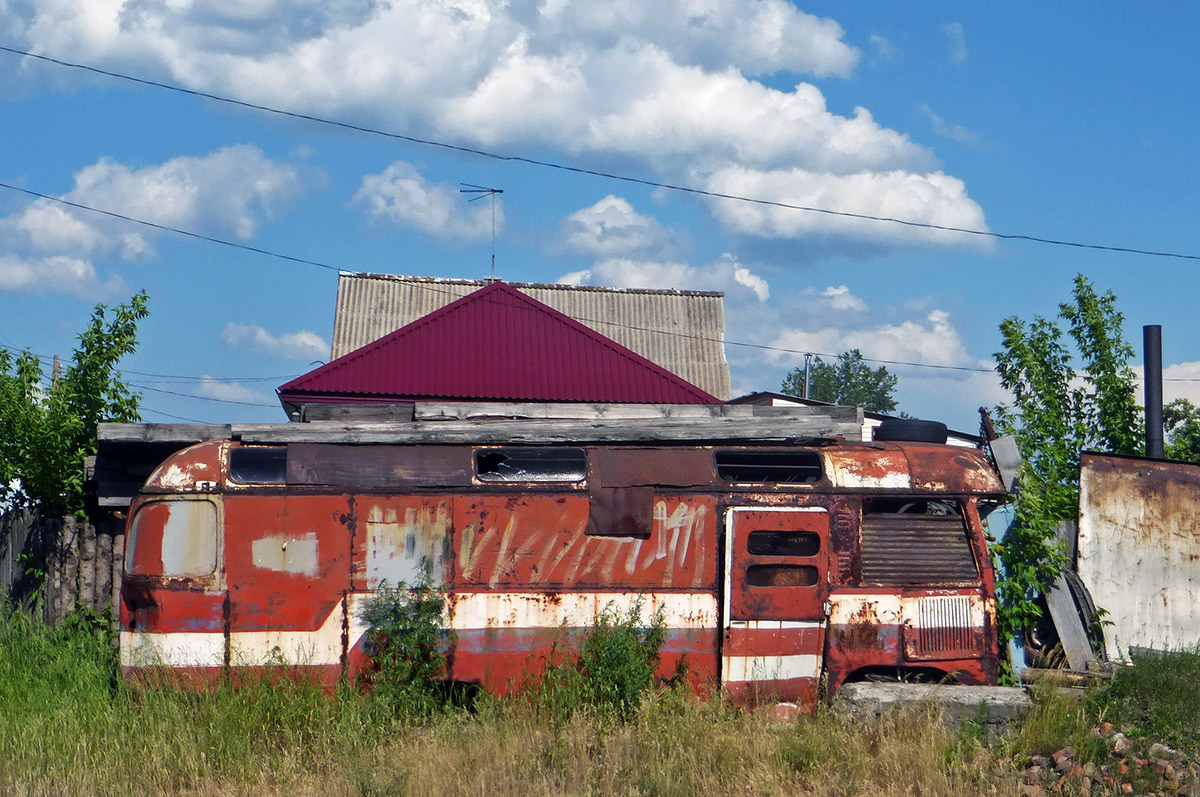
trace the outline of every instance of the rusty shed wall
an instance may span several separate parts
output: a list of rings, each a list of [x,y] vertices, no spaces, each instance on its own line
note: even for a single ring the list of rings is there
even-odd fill
[[[1193,646],[1200,637],[1200,465],[1122,457],[1084,454],[1081,464],[1078,571],[1098,606],[1107,610],[1112,624],[1105,629],[1108,656],[1113,659],[1127,658],[1130,646],[1162,648]]]
[[[512,283],[513,287],[588,326],[724,401],[731,397],[730,375],[722,341],[724,331],[723,294],[715,292],[607,288],[548,284]],[[363,274],[341,274],[339,281],[332,349],[334,360],[488,284],[480,280],[458,280]]]

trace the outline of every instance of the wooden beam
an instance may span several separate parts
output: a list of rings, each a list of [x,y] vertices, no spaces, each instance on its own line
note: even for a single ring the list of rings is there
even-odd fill
[[[230,425],[210,424],[149,423],[142,424],[132,423],[99,423],[96,431],[99,443],[109,442],[150,443],[174,443],[187,444],[217,439],[227,439],[231,431]]]
[[[684,405],[671,404],[557,403],[459,402],[418,402],[413,407],[415,421],[427,421],[519,419],[597,420],[685,418],[693,419],[714,418],[792,417],[823,417],[862,424],[862,410],[856,407],[760,406],[753,405],[707,404]],[[368,421],[368,417],[355,418],[352,412],[344,419]]]
[[[234,425],[231,434],[245,442],[268,443],[299,442],[365,444],[549,444],[639,442],[670,442],[702,444],[706,442],[783,443],[828,439],[836,436],[857,437],[860,426],[826,416],[799,416],[763,418],[686,418],[555,420],[549,419],[498,421],[420,421],[410,424],[348,424],[332,422],[316,422],[300,424],[262,424]]]

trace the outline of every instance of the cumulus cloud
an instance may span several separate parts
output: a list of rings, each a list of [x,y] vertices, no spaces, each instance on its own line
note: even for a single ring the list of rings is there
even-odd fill
[[[262,327],[233,322],[229,322],[222,331],[222,338],[226,345],[236,349],[248,349],[258,353],[276,357],[303,360],[325,359],[329,357],[330,345],[314,332],[306,330],[274,336]]]
[[[875,359],[957,366],[971,363],[962,340],[945,310],[933,310],[922,319],[904,321],[900,323],[858,327],[830,326],[801,329],[795,328],[782,330],[771,342],[772,347],[796,351],[835,354],[857,348]],[[774,352],[770,356],[776,359],[798,360],[803,355]]]
[[[323,114],[465,144],[520,152],[524,148],[572,158],[591,156],[652,172],[671,181],[718,182],[729,166],[760,173],[765,184],[775,175],[809,174],[816,182],[897,181],[896,175],[935,183],[937,158],[903,134],[878,124],[865,108],[844,116],[830,111],[819,88],[798,79],[792,89],[780,89],[782,75],[851,76],[861,56],[836,22],[801,12],[785,0],[622,0],[597,4],[588,0],[494,3],[482,0],[293,2],[182,3],[165,0],[129,0],[122,2],[39,0],[18,6],[12,23],[30,49],[163,78],[193,88],[305,112]],[[408,175],[374,193],[370,212],[422,228],[437,227],[438,213],[423,214],[405,198],[423,187]],[[963,205],[956,193],[933,190],[919,203],[924,216],[955,215]],[[834,218],[809,221],[809,227],[845,232]],[[931,242],[892,234],[893,245]],[[477,237],[479,226],[473,218],[463,229]],[[872,47],[884,54],[887,41],[877,36]],[[961,44],[962,27],[946,29]],[[943,237],[939,245],[958,245],[963,241]],[[772,75],[771,86],[756,77]],[[763,197],[779,199],[779,189]]]
[[[941,172],[920,174],[898,171],[834,175],[795,169],[764,172],[731,167],[712,174],[706,187],[715,192],[742,196],[769,197],[786,204],[801,207],[827,209],[873,217],[893,218],[925,224],[979,230],[988,230],[981,207],[968,196],[964,182]],[[716,218],[734,233],[766,238],[840,239],[889,249],[915,246],[989,248],[993,245],[988,237],[745,202],[722,200],[710,204]]]
[[[845,351],[856,348],[877,367],[884,364],[899,380],[896,395],[900,410],[949,424],[953,428],[970,432],[978,426],[977,406],[992,406],[1012,398],[1000,386],[991,362],[971,356],[950,312],[928,306],[916,311],[912,304],[872,306],[845,284],[778,296],[756,313],[729,314],[725,347],[742,392],[778,390],[787,372],[802,365],[804,352],[829,355],[828,360]],[[899,365],[899,361],[949,367],[937,368]]]
[[[978,138],[977,134],[961,125],[947,123],[945,119],[933,111],[929,105],[925,104],[919,108],[930,122],[935,134],[942,137],[968,143],[975,142]]]
[[[695,267],[681,262],[663,262],[616,258],[599,261],[589,269],[573,272],[559,278],[559,284],[580,285],[590,284],[621,288],[674,288],[682,290],[710,290],[727,292],[727,301],[737,302],[750,294],[759,302],[766,302],[770,294],[768,282],[740,263],[732,255],[726,254],[708,266]]]
[[[852,294],[846,285],[831,286],[822,291],[817,291],[811,288],[804,291],[804,295],[818,296],[827,300],[830,307],[838,311],[864,311],[868,308],[866,302],[859,297]]]
[[[365,176],[353,199],[374,219],[414,228],[434,237],[448,241],[477,241],[490,239],[492,231],[493,217],[490,202],[495,201],[495,227],[498,232],[503,227],[504,217],[502,201],[490,199],[470,204],[456,185],[429,183],[413,164],[398,161],[387,167],[382,173]]]
[[[603,257],[610,256],[628,256],[661,251],[669,247],[671,234],[660,225],[654,217],[637,213],[626,199],[609,195],[593,205],[571,214],[562,224],[560,235],[563,247],[570,252]]]
[[[1200,361],[1193,361],[1164,365],[1163,370],[1163,401],[1168,402],[1182,398],[1190,401],[1194,404],[1200,405]],[[1138,400],[1144,402],[1144,366],[1138,365],[1134,369],[1138,382]]]
[[[227,402],[270,405],[275,403],[274,397],[235,382],[225,382],[205,374],[196,387],[196,393],[205,397]]]
[[[118,296],[127,296],[132,292],[120,275],[105,280],[99,279],[92,262],[65,256],[53,256],[31,259],[0,254],[0,292],[45,293],[65,293],[92,301]]]
[[[965,61],[968,56],[968,52],[965,40],[965,31],[963,25],[957,22],[951,22],[942,26],[941,31],[947,42],[949,50],[949,56],[952,63],[959,64]]]
[[[277,214],[285,204],[300,194],[309,180],[298,168],[267,159],[256,147],[237,144],[201,157],[181,156],[159,165],[134,169],[105,157],[75,173],[73,188],[60,199],[171,227],[246,240],[252,237],[260,222]],[[141,226],[80,210],[46,199],[37,199],[0,221],[0,237],[7,278],[0,280],[0,289],[14,290],[23,285],[56,292],[103,295],[127,290],[117,277],[103,282],[97,277],[93,260],[101,258],[135,261],[153,255],[155,233]]]

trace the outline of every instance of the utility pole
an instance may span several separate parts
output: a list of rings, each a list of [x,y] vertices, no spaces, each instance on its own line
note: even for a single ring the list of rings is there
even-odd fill
[[[809,353],[805,353],[804,374],[804,378],[802,394],[802,398],[808,399],[809,395],[810,363],[812,355]]]

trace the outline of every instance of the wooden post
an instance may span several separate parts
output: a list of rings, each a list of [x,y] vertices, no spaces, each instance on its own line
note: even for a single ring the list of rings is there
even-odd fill
[[[120,620],[120,593],[123,569],[124,551],[124,542],[125,538],[123,533],[116,533],[112,539],[112,559],[111,568],[112,592],[111,596],[113,621],[114,627],[119,630]]]
[[[94,608],[96,591],[97,530],[91,523],[77,521],[76,526],[80,537],[79,554],[79,587],[77,601],[77,605],[89,609]]]
[[[92,607],[95,611],[102,613],[112,606],[113,572],[113,540],[110,524],[104,524],[104,529],[97,528],[96,533],[97,553],[95,561],[95,590],[93,598]]]
[[[77,521],[73,516],[62,521],[60,537],[60,550],[63,556],[63,577],[59,603],[54,621],[55,626],[74,608],[79,596],[79,588],[80,536]]]

